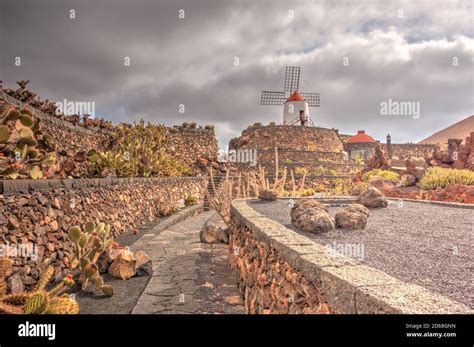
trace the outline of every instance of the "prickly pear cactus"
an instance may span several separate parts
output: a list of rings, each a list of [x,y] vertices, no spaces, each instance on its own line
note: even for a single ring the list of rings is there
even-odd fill
[[[51,176],[55,173],[58,167],[56,157],[54,152],[57,148],[50,136],[42,133],[40,125],[40,120],[35,118],[29,109],[18,110],[15,106],[5,103],[0,108],[0,178],[12,179],[21,178],[29,178],[38,179]]]
[[[79,280],[82,289],[85,289],[89,284],[93,285],[95,289],[100,290],[107,296],[114,295],[113,286],[105,285],[98,269],[97,262],[101,254],[108,251],[112,248],[113,241],[110,235],[111,226],[104,223],[95,224],[93,221],[89,221],[84,224],[83,230],[80,226],[74,226],[69,229],[68,234],[69,239],[74,243],[74,257],[70,263],[73,268],[78,268],[82,271]]]

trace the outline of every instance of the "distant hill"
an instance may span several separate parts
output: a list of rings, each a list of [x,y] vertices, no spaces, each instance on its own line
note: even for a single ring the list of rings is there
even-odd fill
[[[474,114],[464,119],[443,129],[436,132],[418,143],[423,144],[432,144],[445,143],[451,138],[461,139],[465,142],[466,137],[469,136],[470,132],[474,132]]]

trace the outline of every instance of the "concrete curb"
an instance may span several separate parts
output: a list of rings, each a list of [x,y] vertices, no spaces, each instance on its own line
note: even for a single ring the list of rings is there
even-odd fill
[[[321,245],[273,220],[267,218],[248,205],[245,199],[232,201],[231,208],[231,218],[234,223],[244,225],[250,229],[257,240],[270,245],[286,261],[295,269],[300,272],[324,292],[328,304],[337,312],[355,314],[378,314],[382,313],[401,314],[450,314],[473,313],[469,307],[436,293],[431,292],[420,286],[403,282],[381,271],[361,264],[353,259],[337,253],[330,253]]]

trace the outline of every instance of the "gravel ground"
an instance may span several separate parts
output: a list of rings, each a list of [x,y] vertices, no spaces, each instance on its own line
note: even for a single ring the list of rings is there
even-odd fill
[[[371,210],[366,230],[354,230],[336,229],[323,234],[315,234],[299,231],[290,225],[290,208],[286,199],[273,202],[253,201],[249,203],[254,209],[270,218],[275,220],[323,245],[356,245],[354,254],[346,253],[344,255],[352,256],[366,265],[376,268],[405,282],[417,284],[468,306],[474,309],[473,273],[474,269],[474,210],[432,205],[405,201],[402,207],[398,207],[396,203],[389,204],[388,208]],[[333,216],[342,207],[331,207],[328,212]]]

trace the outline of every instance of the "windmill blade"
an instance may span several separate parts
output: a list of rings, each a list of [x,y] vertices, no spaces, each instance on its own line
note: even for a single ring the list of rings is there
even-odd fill
[[[313,107],[320,107],[320,97],[319,93],[300,93],[308,103],[308,106]]]
[[[299,86],[300,71],[300,67],[291,66],[287,66],[286,69],[284,87],[284,91],[290,92],[291,93],[298,90]]]
[[[284,92],[266,91],[262,91],[261,100],[261,105],[283,105],[286,100],[285,94]]]

